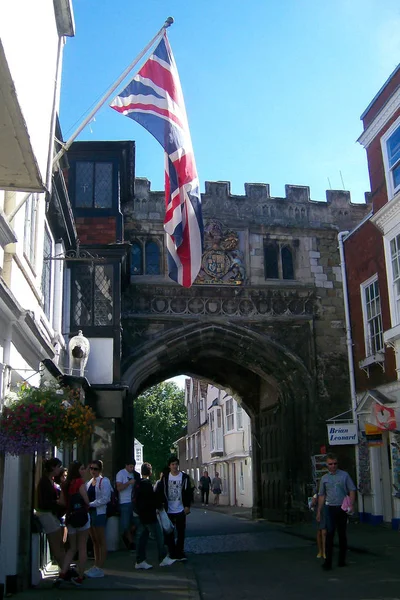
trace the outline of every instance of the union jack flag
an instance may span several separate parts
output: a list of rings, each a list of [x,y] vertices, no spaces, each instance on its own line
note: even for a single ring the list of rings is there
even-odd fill
[[[184,101],[177,68],[167,36],[165,31],[163,37],[152,54],[129,84],[110,104],[113,109],[137,121],[153,135],[165,150],[165,186],[166,208],[164,227],[166,231],[169,275],[173,280],[185,287],[190,287],[195,279],[200,269],[202,256],[203,230],[200,189]]]

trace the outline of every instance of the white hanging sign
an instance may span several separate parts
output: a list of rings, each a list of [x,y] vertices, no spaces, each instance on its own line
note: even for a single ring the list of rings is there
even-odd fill
[[[328,424],[327,427],[328,437],[328,441],[329,445],[337,445],[358,444],[357,424],[351,423],[349,424]]]

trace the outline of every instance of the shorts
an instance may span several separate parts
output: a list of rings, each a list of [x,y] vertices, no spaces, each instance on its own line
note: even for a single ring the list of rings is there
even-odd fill
[[[42,526],[45,533],[50,534],[60,530],[61,526],[60,520],[53,513],[49,512],[37,512],[37,516]]]
[[[127,531],[133,524],[133,517],[132,502],[127,502],[129,503],[119,504],[120,514],[120,528],[121,532]]]
[[[213,494],[215,495],[219,495],[221,494],[221,490],[220,488],[216,488],[213,490]]]
[[[70,525],[67,526],[68,532],[69,535],[73,535],[87,530],[90,529],[91,525],[91,521],[89,513],[88,515],[88,519],[87,523],[83,526],[78,528],[76,528]]]
[[[91,527],[105,527],[106,525],[107,519],[107,515],[105,514],[99,514],[101,515],[96,514],[96,509],[91,509],[90,512]]]

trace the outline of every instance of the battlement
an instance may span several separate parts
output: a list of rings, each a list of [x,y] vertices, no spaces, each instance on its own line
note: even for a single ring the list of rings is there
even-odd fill
[[[338,190],[326,190],[326,200],[318,201],[310,199],[310,190],[309,186],[285,185],[285,197],[271,197],[269,184],[259,183],[244,183],[245,195],[231,195],[231,186],[229,181],[219,181],[213,182],[205,181],[205,192],[202,196],[202,203],[204,216],[210,218],[228,216],[231,221],[241,219],[279,226],[326,227],[352,228],[362,220],[371,210],[371,202],[370,193],[365,193],[365,203],[352,203],[350,191]],[[135,178],[135,212],[136,217],[149,218],[151,213],[153,219],[163,219],[164,209],[164,191],[152,191],[150,181],[145,178]]]

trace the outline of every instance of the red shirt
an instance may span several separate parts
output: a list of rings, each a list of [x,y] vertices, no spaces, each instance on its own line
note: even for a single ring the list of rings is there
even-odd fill
[[[82,478],[79,478],[72,480],[70,484],[68,490],[67,499],[67,509],[69,509],[69,501],[71,496],[79,492],[80,487],[85,483],[83,479]]]

